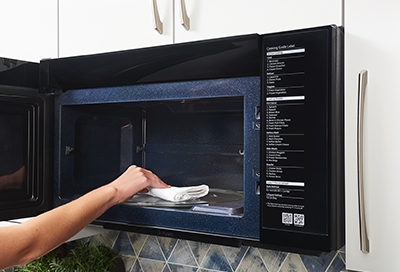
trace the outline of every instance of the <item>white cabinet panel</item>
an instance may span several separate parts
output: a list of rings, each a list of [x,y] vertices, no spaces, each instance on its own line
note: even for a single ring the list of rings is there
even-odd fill
[[[163,34],[159,34],[154,28],[153,4],[152,0],[143,0],[139,1],[131,0],[117,0],[113,1],[97,0],[59,0],[59,21],[60,57],[106,52],[173,43],[173,27],[172,23],[173,15],[173,9],[172,0],[158,0],[157,3],[160,18],[163,23]]]
[[[296,0],[277,1],[253,0],[248,1],[238,0],[221,0],[217,1],[205,0],[185,0],[187,13],[190,18],[190,30],[185,30],[181,24],[181,0],[157,0],[160,18],[163,23],[163,34],[159,34],[154,28],[153,0],[142,1],[118,0],[113,2],[89,0],[85,1],[71,0],[60,0],[59,15],[60,57],[112,51],[197,40],[252,33],[264,33],[332,24],[341,25],[342,17],[342,6],[340,0],[323,1],[315,0],[294,1]]]
[[[398,266],[398,246],[400,242],[400,217],[398,216],[400,208],[400,156],[400,108],[399,104],[400,98],[399,64],[400,60],[400,35],[396,28],[400,23],[398,12],[400,5],[398,1],[385,0],[381,1],[366,1],[346,0],[345,4],[346,90],[346,257],[347,269],[351,270],[376,272],[385,271],[395,271]],[[356,140],[357,130],[357,96],[358,74],[363,69],[368,70],[368,80],[365,99],[364,134],[364,170],[366,222],[370,245],[370,253],[366,254],[360,251],[359,217],[358,212],[357,169]]]
[[[10,58],[37,62],[44,58],[52,58],[57,57],[57,1],[51,0],[0,0],[0,8],[1,12],[0,21],[1,31],[0,56]]]
[[[324,1],[318,0],[284,0],[280,1],[262,0],[220,0],[216,1],[208,0],[185,0],[186,11],[190,20],[190,30],[185,30],[181,24],[181,0],[175,0],[175,29],[176,36],[175,41],[180,42],[236,35],[254,33],[260,34],[288,30],[304,28],[331,24],[342,25],[342,0],[336,0]]]

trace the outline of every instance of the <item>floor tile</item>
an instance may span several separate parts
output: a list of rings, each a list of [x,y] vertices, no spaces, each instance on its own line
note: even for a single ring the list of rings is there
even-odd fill
[[[338,272],[342,271],[345,267],[345,264],[343,260],[339,255],[343,253],[338,253],[336,256],[336,257],[331,264],[327,272]]]
[[[192,252],[197,263],[197,264],[201,264],[208,251],[211,246],[211,244],[193,241],[187,241],[188,244]]]
[[[165,258],[157,239],[156,236],[148,236],[139,255],[140,258],[145,258],[165,262]]]
[[[178,239],[176,239],[165,237],[157,237],[157,239],[160,245],[162,251],[166,259],[167,260],[168,260],[174,248],[178,241]]]
[[[236,270],[246,253],[248,249],[248,247],[247,246],[243,246],[238,248],[234,247],[222,246],[222,248],[225,254],[227,259],[231,266],[234,271]]]
[[[129,238],[126,232],[120,232],[114,244],[113,249],[120,253],[121,254],[128,256],[136,256]]]
[[[140,265],[144,272],[163,272],[166,264],[165,262],[158,261],[147,259],[141,258],[137,259],[139,260]]]
[[[344,252],[339,252],[339,257],[344,261],[342,262],[346,263],[346,256]]]
[[[169,263],[185,265],[194,266],[198,267],[198,263],[197,263],[189,245],[186,240],[179,240],[175,246],[175,247],[169,259],[168,260]]]
[[[337,253],[336,250],[325,255],[320,257],[316,256],[302,255],[300,256],[308,272],[317,272],[326,271],[332,261],[335,257]]]
[[[274,250],[270,250],[258,248],[258,250],[263,260],[265,265],[267,268],[269,272],[275,272],[279,271],[279,270],[288,254],[287,252],[276,251]]]
[[[172,270],[171,270],[169,266],[167,265],[169,264],[165,265],[163,271],[161,272],[177,272]]]
[[[280,272],[308,272],[304,266],[302,261],[299,255],[297,254],[291,253],[290,252],[281,267]]]
[[[171,264],[169,263],[168,265],[171,272],[178,272],[176,271],[183,272],[197,272],[199,268],[191,266],[186,266],[178,264]]]
[[[126,271],[126,272],[130,272],[132,268],[137,260],[136,257],[121,255],[121,257],[125,265]]]
[[[131,242],[133,248],[137,257],[140,253],[147,239],[148,235],[142,234],[132,233],[128,233],[128,236]]]
[[[136,261],[129,272],[144,272],[140,266],[139,261]]]
[[[214,269],[220,271],[233,271],[220,245],[211,245],[204,259],[200,265],[201,268],[212,269]]]
[[[110,248],[113,247],[114,244],[120,233],[119,231],[106,231],[106,232],[96,235],[97,238],[101,243],[102,244]]]
[[[246,254],[238,267],[235,271],[238,272],[250,272],[254,271],[261,272],[268,272],[268,271],[257,249],[252,247],[250,247],[246,253]]]

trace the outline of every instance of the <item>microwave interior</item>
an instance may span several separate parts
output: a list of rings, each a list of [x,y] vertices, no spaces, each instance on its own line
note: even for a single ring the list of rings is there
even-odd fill
[[[60,187],[60,196],[65,199],[77,194],[83,194],[114,179],[133,164],[145,167],[156,173],[165,182],[174,186],[193,186],[203,184],[208,184],[214,188],[233,191],[238,194],[243,194],[243,97],[185,99],[179,100],[166,100],[146,102],[128,102],[120,103],[64,106],[62,110],[63,120],[63,127],[72,132],[64,138],[66,142],[72,141],[70,145],[65,145],[66,162],[62,167],[71,171],[66,171],[65,186]],[[75,181],[71,185],[70,180]]]
[[[184,202],[171,202],[148,196],[138,194],[123,204],[112,208],[101,217],[99,221],[139,225],[185,229],[231,235],[235,225],[242,225],[233,232],[237,235],[259,237],[259,222],[250,228],[245,221],[252,217],[257,223],[259,219],[258,173],[259,169],[259,114],[259,78],[245,78],[176,83],[151,84],[138,86],[83,90],[69,90],[56,98],[56,108],[59,112],[59,122],[55,129],[59,134],[59,164],[56,170],[58,182],[56,195],[59,203],[73,199],[116,178],[132,164],[147,168],[158,175],[165,182],[173,186],[183,187],[207,184],[210,189],[209,194],[203,198]],[[221,217],[227,219],[227,226],[221,225]]]

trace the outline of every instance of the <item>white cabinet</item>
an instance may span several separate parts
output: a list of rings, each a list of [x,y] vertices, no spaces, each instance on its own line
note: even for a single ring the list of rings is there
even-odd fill
[[[317,0],[290,0],[282,1],[260,0],[220,0],[216,1],[206,0],[144,0],[140,1],[124,0],[108,1],[88,0],[84,1],[74,0],[59,0],[59,29],[60,57],[96,53],[113,51],[190,41],[253,33],[266,33],[332,24],[342,25],[342,0],[323,1]],[[159,17],[163,24],[163,33],[159,34],[154,28],[154,15],[153,11],[154,3],[158,6]],[[187,31],[181,24],[182,10],[188,15],[190,22],[190,27]],[[182,9],[182,4],[186,6]]]
[[[400,236],[400,199],[399,195],[400,189],[400,108],[399,104],[400,98],[400,46],[400,35],[397,28],[400,24],[400,18],[398,14],[400,3],[393,0],[367,1],[345,0],[345,21],[346,97],[346,194],[346,257],[347,269],[361,271],[379,272],[384,271],[397,271],[398,267]],[[358,73],[364,69],[368,71],[368,78],[365,96],[363,139],[364,181],[365,211],[366,224],[370,247],[370,253],[361,252],[360,247],[357,178],[357,99]]]
[[[20,0],[10,1],[0,0],[1,13],[0,22],[2,26],[2,41],[0,45],[0,56],[34,61],[38,61],[43,58],[52,58],[114,51],[212,38],[253,33],[265,33],[330,24],[342,25],[342,6],[340,0],[323,1],[315,0],[305,0],[301,1],[291,0],[284,1],[256,0],[221,0],[217,1],[203,0],[187,0],[183,2],[179,0],[144,0],[140,1],[124,0],[109,1],[103,0],[59,0],[57,6],[57,1],[51,0]],[[190,21],[190,29],[186,31],[181,24],[182,3],[186,3],[186,11]],[[159,35],[154,26],[154,2],[157,7],[159,17],[163,25],[163,33]]]
[[[43,58],[52,58],[57,57],[57,1],[51,0],[15,0],[11,1],[1,0],[0,5],[1,14],[0,19],[1,32],[0,53],[0,57],[4,57],[23,60],[38,62]]]
[[[333,24],[342,25],[342,0],[337,0],[324,1],[316,0],[286,0],[282,1],[262,0],[220,0],[216,1],[208,0],[175,0],[175,42],[181,42],[244,34],[255,33],[260,34],[318,26]],[[182,2],[186,8],[186,12],[190,20],[190,29],[186,30],[181,24],[182,6]]]
[[[59,29],[60,57],[106,52],[137,48],[158,45],[173,43],[173,0],[159,0],[154,2],[157,4],[159,17],[163,24],[163,33],[159,34],[154,27],[153,0],[143,0],[139,1],[131,0],[117,0],[113,1],[103,0],[59,0]]]

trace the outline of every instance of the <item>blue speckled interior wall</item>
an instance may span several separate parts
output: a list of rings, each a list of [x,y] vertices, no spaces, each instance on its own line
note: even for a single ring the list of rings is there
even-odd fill
[[[132,233],[110,231],[106,233],[91,237],[91,242],[104,244],[114,249],[122,254],[125,264],[127,272],[173,272],[177,271],[186,272],[201,272],[222,271],[237,272],[241,271],[274,272],[339,272],[343,270],[345,266],[345,254],[343,249],[336,252],[332,252],[322,257],[309,256],[263,249],[245,246],[240,248],[230,247],[191,241]]]

